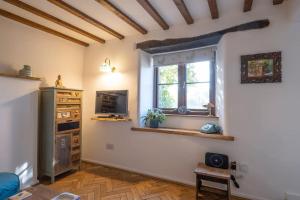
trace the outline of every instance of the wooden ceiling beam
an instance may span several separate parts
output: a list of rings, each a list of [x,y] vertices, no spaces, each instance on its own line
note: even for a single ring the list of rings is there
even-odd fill
[[[219,13],[217,4],[216,0],[207,0],[210,10],[212,19],[216,19],[219,18]]]
[[[169,25],[166,22],[160,15],[154,7],[150,4],[148,0],[137,0],[137,1],[146,11],[163,29],[164,30],[165,30],[169,29]]]
[[[69,29],[82,35],[90,38],[96,41],[101,43],[105,43],[105,40],[101,38],[83,30],[69,23],[59,19],[43,11],[38,9],[19,0],[3,0],[6,2],[25,10],[43,18],[50,21]]]
[[[244,31],[264,28],[269,26],[270,22],[267,18],[264,20],[260,20],[254,21],[224,29],[219,31],[198,36],[194,37],[186,38],[176,38],[161,40],[152,40],[146,41],[139,43],[137,43],[136,48],[142,50],[151,54],[171,52],[191,49],[205,47],[218,44],[218,43],[224,35],[230,33],[240,31]]]
[[[110,2],[107,0],[95,0],[110,11],[112,12],[120,18],[131,26],[138,31],[143,34],[147,34],[147,30],[140,25],[123,12],[118,8]]]
[[[10,19],[21,23],[37,29],[51,34],[62,38],[73,42],[86,47],[90,45],[87,43],[77,39],[64,34],[54,30],[47,27],[34,22],[14,14],[2,9],[0,9],[0,15],[2,16]]]
[[[244,6],[243,11],[246,12],[251,11],[252,8],[253,0],[244,0]]]
[[[281,4],[285,1],[283,0],[273,0],[273,5],[276,5]]]
[[[184,0],[173,0],[173,1],[177,7],[181,14],[185,20],[187,24],[193,24],[194,22],[194,21],[190,13],[187,8],[185,2],[184,4]]]
[[[120,39],[124,39],[124,36],[110,28],[102,23],[91,17],[81,11],[70,5],[61,0],[48,0],[48,1],[57,6],[74,15],[89,23],[106,32]]]

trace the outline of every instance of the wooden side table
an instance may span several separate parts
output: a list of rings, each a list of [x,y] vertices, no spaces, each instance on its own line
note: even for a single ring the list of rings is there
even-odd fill
[[[196,200],[199,200],[201,196],[200,193],[202,184],[202,180],[210,181],[219,183],[228,185],[227,186],[227,199],[230,200],[231,200],[230,183],[230,170],[228,169],[222,169],[210,167],[206,165],[203,163],[199,163],[197,168],[193,171],[196,175]]]

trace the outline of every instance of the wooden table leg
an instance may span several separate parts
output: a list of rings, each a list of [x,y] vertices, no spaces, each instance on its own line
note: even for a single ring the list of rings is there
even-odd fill
[[[231,200],[231,191],[230,184],[230,180],[228,180],[227,185],[227,196],[228,200]]]
[[[196,178],[196,200],[199,200],[200,198],[200,194],[199,196],[201,189],[202,184],[201,177],[202,176],[197,175]]]
[[[199,180],[199,175],[196,175],[196,200],[200,199],[199,198],[198,194],[199,192],[199,183],[198,178]]]

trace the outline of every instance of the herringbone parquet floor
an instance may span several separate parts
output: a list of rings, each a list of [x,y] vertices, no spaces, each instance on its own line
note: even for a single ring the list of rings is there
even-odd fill
[[[63,192],[68,191],[80,195],[83,200],[195,200],[195,192],[193,187],[185,186],[161,180],[156,179],[141,175],[129,172],[93,164],[83,163],[82,170],[77,172],[66,175],[57,179],[57,181],[53,184],[48,185],[50,188],[59,192]],[[203,193],[203,199],[210,200],[222,200],[226,198],[218,192],[209,192],[207,191]]]

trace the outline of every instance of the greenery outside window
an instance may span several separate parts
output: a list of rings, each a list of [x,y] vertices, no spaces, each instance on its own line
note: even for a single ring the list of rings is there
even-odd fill
[[[205,61],[183,64],[163,66],[159,66],[155,68],[155,87],[154,107],[162,109],[164,113],[171,114],[202,115],[208,115],[208,111],[206,107],[205,107],[209,102],[215,104],[215,65],[214,61],[207,60]],[[214,115],[214,109],[213,112]]]

